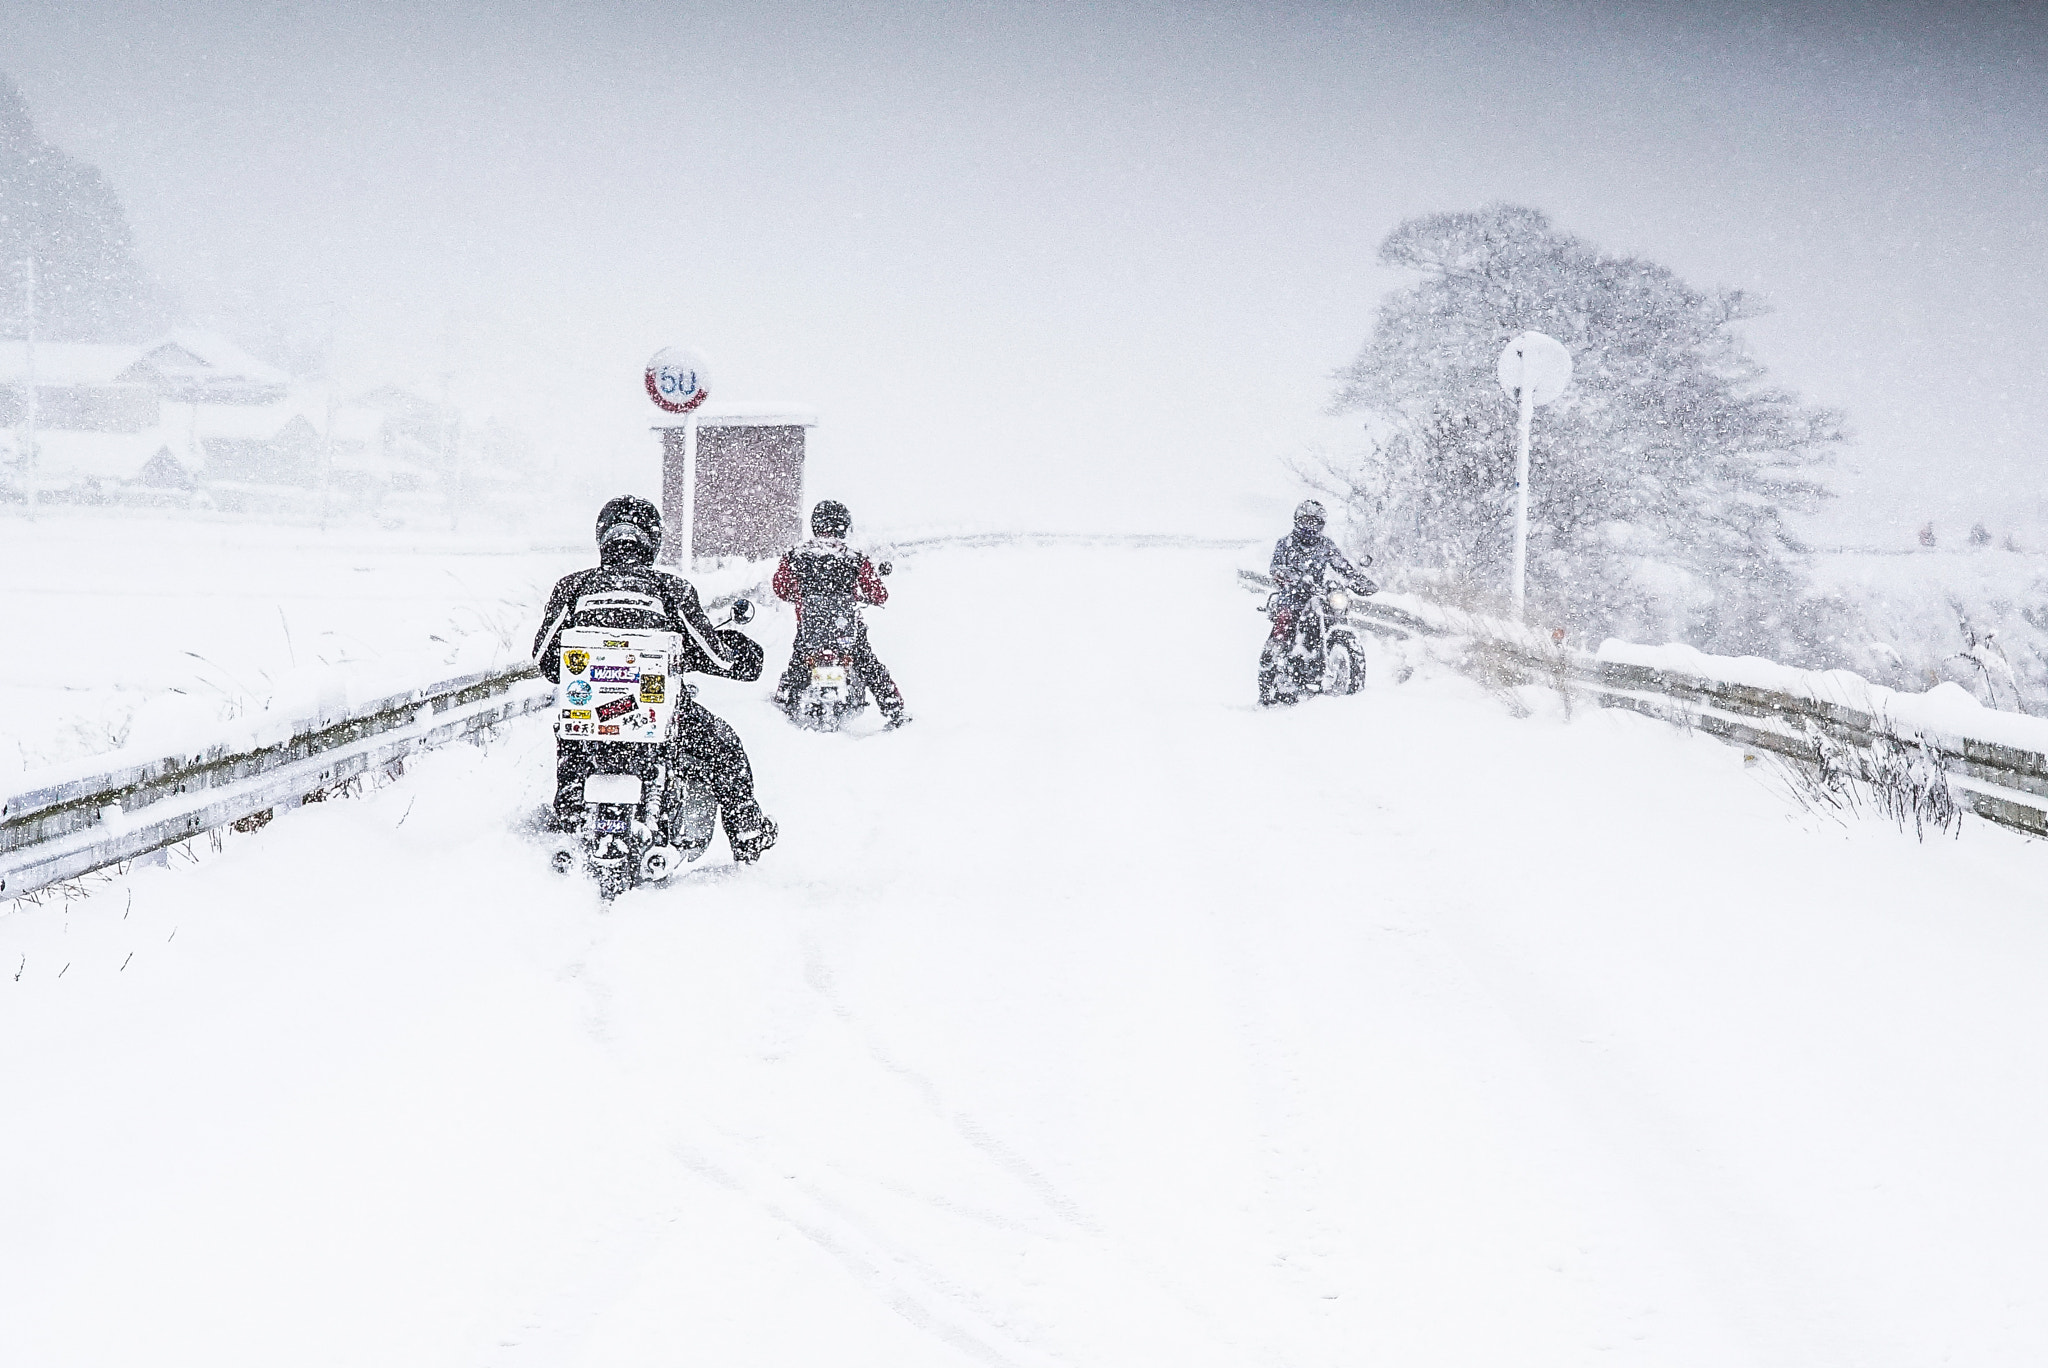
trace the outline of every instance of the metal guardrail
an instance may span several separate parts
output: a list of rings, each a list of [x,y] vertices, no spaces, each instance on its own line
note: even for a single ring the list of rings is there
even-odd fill
[[[0,801],[0,900],[16,898],[48,885],[164,848],[216,828],[320,796],[339,785],[421,750],[469,735],[514,717],[552,707],[554,688],[526,662],[461,676],[361,705],[339,716],[313,719],[294,727],[289,740],[242,750],[227,744],[135,763],[13,794]]]
[[[1846,704],[1655,667],[1607,659],[1564,647],[1546,648],[1518,638],[1511,627],[1489,632],[1483,622],[1467,633],[1388,603],[1355,599],[1344,615],[1347,621],[1383,637],[1483,640],[1493,661],[1520,674],[1524,682],[1547,683],[1584,690],[1602,707],[1624,708],[1744,747],[1811,763],[1821,759],[1822,740],[1866,750],[1883,736],[1922,744],[1949,777],[1958,800],[1984,818],[2033,835],[2048,835],[2048,753],[1985,738],[1913,728]],[[1274,583],[1265,575],[1242,569],[1238,577],[1246,587],[1269,592]]]

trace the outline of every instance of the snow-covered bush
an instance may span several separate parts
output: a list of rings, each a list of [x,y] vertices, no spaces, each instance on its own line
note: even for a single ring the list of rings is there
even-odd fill
[[[1876,735],[1868,749],[1846,745],[1807,723],[1802,726],[1816,753],[1813,762],[1790,760],[1782,762],[1789,790],[1811,812],[1840,819],[1868,814],[1885,818],[1924,841],[1929,831],[1960,833],[1961,809],[1942,766],[1923,741],[1886,729]]]

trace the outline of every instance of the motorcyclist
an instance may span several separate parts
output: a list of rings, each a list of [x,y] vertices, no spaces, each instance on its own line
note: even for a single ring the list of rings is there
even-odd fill
[[[703,672],[748,682],[760,678],[763,648],[738,630],[713,628],[690,582],[652,567],[661,536],[661,513],[651,502],[628,494],[605,503],[595,523],[601,565],[563,577],[551,592],[533,652],[536,665],[548,679],[560,682],[562,633],[571,626],[676,632],[682,639],[683,658],[674,673]],[[775,842],[777,829],[754,798],[752,769],[738,734],[686,692],[676,706],[675,758],[693,757],[706,771],[718,801],[734,857],[741,862],[753,862]],[[554,826],[572,830],[581,817],[582,782],[594,769],[602,742],[558,739]]]
[[[775,702],[787,711],[808,683],[808,660],[815,635],[822,627],[820,608],[828,604],[853,614],[857,622],[852,664],[857,675],[876,698],[890,727],[898,727],[910,720],[899,688],[873,651],[859,610],[862,605],[882,606],[889,594],[873,561],[845,542],[852,523],[849,509],[836,500],[818,502],[810,516],[812,537],[784,554],[771,581],[774,593],[795,606],[798,622],[790,661],[774,693]],[[806,601],[814,605],[807,619]]]
[[[1315,635],[1306,644],[1312,657],[1319,657],[1323,646],[1316,615],[1305,611],[1311,598],[1322,590],[1333,573],[1362,596],[1377,592],[1377,585],[1363,574],[1324,533],[1327,515],[1321,502],[1310,498],[1295,507],[1292,532],[1276,542],[1269,570],[1278,590],[1270,636],[1260,658],[1259,697],[1261,705],[1296,701],[1299,695],[1292,669],[1286,668],[1299,629]]]

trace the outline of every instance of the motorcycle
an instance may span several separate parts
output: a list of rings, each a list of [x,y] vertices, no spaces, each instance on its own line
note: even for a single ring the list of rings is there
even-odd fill
[[[1359,633],[1346,617],[1354,598],[1353,591],[1326,585],[1302,599],[1289,603],[1278,590],[1269,596],[1260,608],[1276,625],[1260,654],[1259,693],[1261,704],[1298,702],[1304,695],[1318,693],[1343,696],[1357,693],[1365,684],[1366,666]]]
[[[791,698],[784,711],[798,727],[834,733],[848,717],[864,711],[871,702],[870,693],[855,664],[861,622],[859,602],[852,594],[819,594],[806,596],[794,647],[808,671],[808,684]],[[891,574],[892,564],[883,561],[875,568],[884,576]]]
[[[601,896],[608,901],[639,884],[662,882],[706,852],[716,834],[718,802],[705,767],[674,745],[679,704],[694,697],[695,690],[682,682],[680,668],[686,656],[680,633],[572,627],[561,635],[561,678],[557,692],[557,737],[589,745],[592,768],[583,781],[581,823],[561,836],[551,857],[552,869],[565,875],[580,867],[597,882]],[[737,599],[720,630],[751,620],[752,603]]]

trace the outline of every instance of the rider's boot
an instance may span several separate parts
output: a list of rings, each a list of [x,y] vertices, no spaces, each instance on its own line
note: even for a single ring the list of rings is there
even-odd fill
[[[908,723],[911,719],[900,690],[893,687],[886,691],[876,690],[876,695],[888,729],[896,729]]]
[[[778,831],[776,823],[764,813],[756,801],[747,800],[726,811],[724,815],[725,827],[734,858],[739,863],[753,863],[775,843]]]

